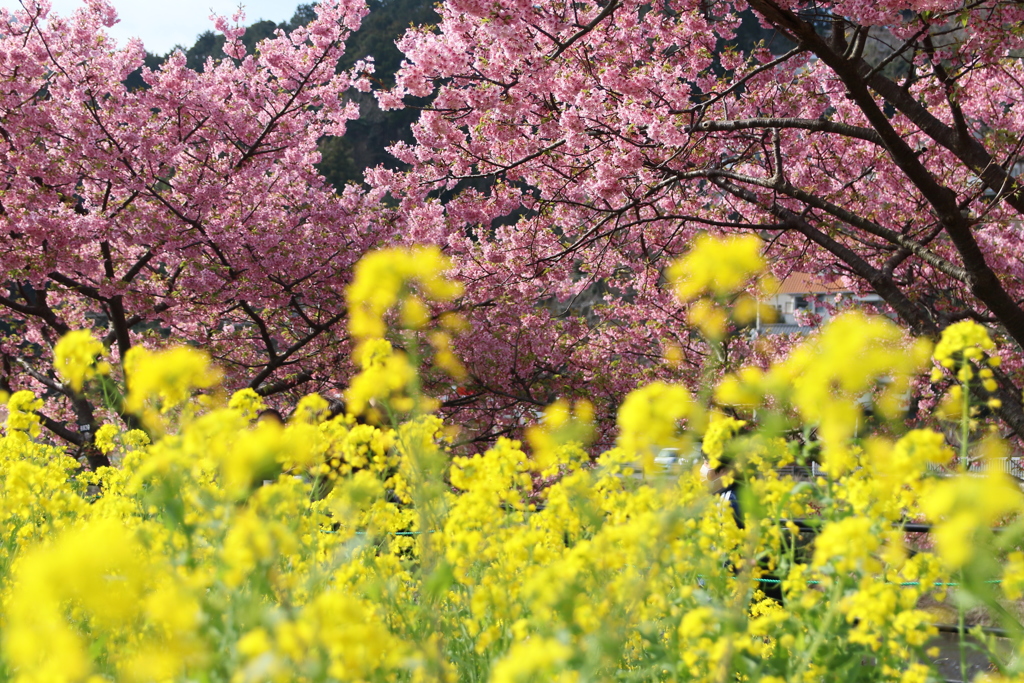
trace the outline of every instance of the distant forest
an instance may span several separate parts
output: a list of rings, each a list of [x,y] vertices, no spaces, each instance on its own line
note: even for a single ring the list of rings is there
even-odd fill
[[[379,109],[372,94],[352,91],[351,96],[360,106],[360,118],[349,123],[345,137],[325,137],[320,142],[322,158],[318,168],[327,180],[339,191],[346,183],[361,183],[365,169],[382,164],[394,168],[401,165],[387,153],[386,147],[399,140],[412,141],[411,126],[425,102],[408,97],[406,109],[384,112]],[[357,60],[371,56],[375,59],[377,85],[391,86],[403,56],[394,43],[411,25],[434,25],[439,22],[434,0],[367,0],[370,10],[359,30],[350,37],[345,55],[338,65],[339,69],[351,68]],[[264,20],[248,26],[243,41],[251,52],[260,41],[282,29],[287,32],[309,23],[315,16],[314,4],[299,4],[290,21],[280,23]],[[733,43],[745,50],[762,40],[773,52],[780,53],[793,46],[762,27],[756,18],[747,11]],[[207,31],[199,35],[192,47],[184,48],[189,67],[201,71],[208,59],[224,59],[224,36]],[[157,68],[167,57],[147,53],[145,64],[152,69]],[[146,87],[139,72],[130,75],[126,83],[130,87]]]

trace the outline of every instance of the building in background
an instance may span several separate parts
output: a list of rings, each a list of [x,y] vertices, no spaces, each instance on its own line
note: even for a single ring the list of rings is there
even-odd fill
[[[792,273],[779,284],[777,291],[762,302],[777,310],[776,322],[769,324],[759,324],[757,328],[759,333],[776,334],[806,334],[831,317],[833,310],[846,308],[852,303],[872,305],[882,304],[882,299],[875,293],[861,294],[839,285],[829,284],[812,275],[804,273]]]

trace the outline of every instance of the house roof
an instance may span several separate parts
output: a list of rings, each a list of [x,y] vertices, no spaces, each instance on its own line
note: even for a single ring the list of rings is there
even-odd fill
[[[792,273],[780,283],[776,294],[810,294],[833,293],[849,292],[853,290],[836,285],[829,284],[810,274],[802,273]]]

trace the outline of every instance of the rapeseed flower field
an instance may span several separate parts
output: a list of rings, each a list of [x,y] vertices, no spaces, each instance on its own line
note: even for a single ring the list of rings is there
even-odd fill
[[[962,631],[966,607],[983,605],[1002,622],[1012,648],[977,633],[974,642],[993,662],[985,681],[1024,680],[1023,631],[1013,606],[1024,594],[1020,487],[994,465],[968,473],[967,457],[993,462],[1007,450],[980,412],[998,355],[984,327],[968,321],[950,327],[936,347],[908,338],[887,319],[845,313],[771,369],[748,368],[725,377],[707,401],[674,384],[653,383],[622,398],[616,447],[593,454],[594,413],[588,404],[555,402],[521,442],[504,438],[472,457],[452,454],[452,426],[436,416],[437,400],[424,393],[417,371],[427,362],[457,379],[462,369],[447,343],[460,327],[454,315],[435,316],[434,307],[459,295],[438,249],[381,252],[364,261],[350,290],[351,330],[360,369],[345,398],[351,411],[377,413],[368,424],[347,413],[331,417],[323,397],[302,398],[287,423],[257,418],[265,405],[253,390],[222,396],[217,368],[197,349],[138,350],[124,360],[124,408],[137,417],[139,429],[105,424],[95,441],[119,465],[88,473],[65,451],[40,440],[39,399],[25,390],[10,395],[0,461],[0,679],[26,683],[126,681],[490,681],[902,681],[935,681],[934,620],[924,601],[954,600]],[[715,254],[731,245],[707,240],[690,258],[724,265],[684,264],[673,270],[674,285],[687,301],[699,301],[711,344],[731,314],[726,299],[756,278],[762,265],[754,249],[724,262]],[[56,346],[56,368],[77,392],[109,388],[114,373],[101,344],[86,332],[73,332]],[[931,381],[953,384],[937,411],[964,437],[956,450],[939,431],[901,427],[907,397],[931,370]],[[655,446],[699,447],[739,502],[733,506],[705,482],[696,464],[663,474],[652,459]],[[822,476],[799,482],[779,468],[816,459]],[[912,520],[934,524],[929,542],[912,543],[902,526]]]

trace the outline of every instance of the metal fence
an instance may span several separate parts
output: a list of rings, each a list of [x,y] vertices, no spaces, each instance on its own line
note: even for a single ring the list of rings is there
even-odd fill
[[[984,471],[990,466],[1010,476],[1024,484],[1024,458],[1018,457],[1001,457],[987,461],[980,459],[973,460],[968,463],[967,471],[971,473],[980,473]],[[943,467],[930,465],[930,469],[938,473],[949,476],[955,474],[958,470],[956,466]]]
[[[994,458],[989,461],[994,468],[1012,477],[1024,486],[1024,457],[1015,456],[1011,457]],[[807,466],[795,465],[788,465],[776,469],[780,476],[788,475],[800,480],[813,480],[823,473],[817,463],[811,463]],[[935,465],[929,465],[929,469],[936,473],[946,476],[957,474],[958,469],[955,465],[943,467]],[[967,469],[971,473],[982,473],[988,466],[984,460],[978,459],[970,462]]]

